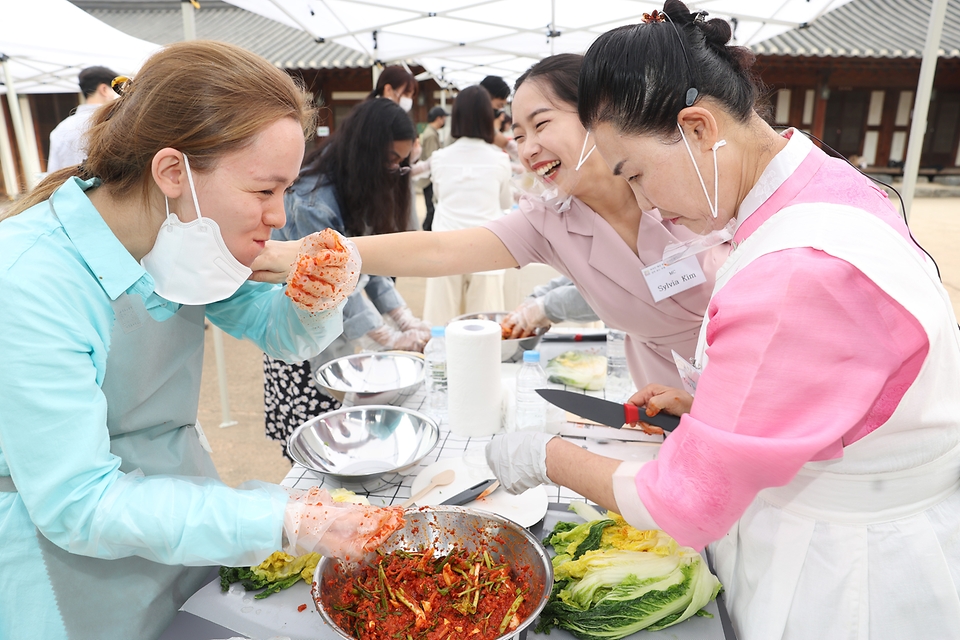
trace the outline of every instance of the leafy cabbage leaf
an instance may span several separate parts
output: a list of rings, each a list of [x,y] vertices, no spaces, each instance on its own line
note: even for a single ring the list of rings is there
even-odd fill
[[[548,633],[551,627],[562,628],[585,640],[617,640],[643,629],[659,630],[697,615],[710,615],[701,609],[717,596],[722,587],[699,554],[693,549],[681,546],[661,531],[640,531],[626,524],[619,515],[608,512],[605,518],[581,524],[559,523],[546,541],[559,553],[554,559],[555,586],[537,625],[537,633]]]
[[[561,354],[550,360],[545,367],[549,381],[587,390],[598,390],[603,389],[606,381],[606,360],[604,356],[577,351],[570,351]]]

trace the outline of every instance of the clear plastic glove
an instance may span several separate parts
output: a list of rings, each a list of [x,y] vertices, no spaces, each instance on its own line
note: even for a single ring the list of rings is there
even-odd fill
[[[551,322],[547,317],[545,311],[545,299],[541,297],[528,297],[502,321],[502,326],[510,331],[510,337],[514,339],[527,337],[532,335],[540,328],[547,328],[551,326]]]
[[[349,296],[355,289],[360,276],[361,257],[354,243],[332,229],[325,230],[305,237],[301,242],[299,252],[288,276],[286,294],[299,308],[312,312],[320,312],[335,308]]]
[[[400,330],[403,331],[414,329],[425,331],[429,334],[431,327],[429,324],[418,318],[413,314],[407,306],[400,306],[388,312],[388,316],[395,322]]]
[[[404,525],[403,510],[399,507],[375,507],[344,502],[335,502],[327,490],[314,487],[309,490],[286,489],[290,496],[286,508],[283,529],[286,542],[284,551],[295,556],[313,552],[343,560],[359,560],[382,544],[390,535]]]
[[[417,328],[400,331],[386,324],[367,332],[366,337],[371,339],[384,350],[398,350],[422,352],[427,342],[430,338],[430,331]]]
[[[546,460],[546,445],[555,435],[546,433],[533,431],[519,431],[511,433],[494,436],[485,449],[487,464],[501,484],[509,493],[518,494],[536,486],[552,483],[547,475]]]

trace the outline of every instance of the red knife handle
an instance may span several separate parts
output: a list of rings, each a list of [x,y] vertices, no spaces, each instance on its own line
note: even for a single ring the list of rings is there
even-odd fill
[[[640,420],[639,407],[631,403],[624,403],[624,411],[625,423],[630,424],[636,423]]]

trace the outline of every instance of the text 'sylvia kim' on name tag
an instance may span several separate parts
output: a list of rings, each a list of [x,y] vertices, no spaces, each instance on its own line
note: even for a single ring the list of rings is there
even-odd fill
[[[705,283],[706,279],[698,260],[695,255],[667,265],[663,261],[643,269],[642,273],[655,302],[660,301],[698,285]]]

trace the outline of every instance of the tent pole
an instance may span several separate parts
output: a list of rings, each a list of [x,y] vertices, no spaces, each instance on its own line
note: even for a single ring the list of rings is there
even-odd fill
[[[232,419],[231,415],[228,384],[222,330],[211,323],[211,333],[213,340],[213,344],[218,382],[222,420],[219,426],[222,428],[237,425],[237,421]],[[196,40],[194,7],[190,0],[182,0],[181,4],[184,32],[184,41]]]
[[[933,0],[921,66],[904,168],[903,197],[905,210],[904,215],[909,219],[916,186],[918,172],[927,125],[927,119],[941,38],[948,0]]]
[[[19,194],[19,183],[15,167],[15,160],[13,155],[10,137],[5,117],[4,110],[0,106],[0,165],[7,194],[10,198]]]
[[[8,104],[10,111],[24,174],[24,181],[29,192],[36,185],[39,166],[34,166],[34,159],[37,155],[35,150],[31,153],[26,136],[19,100],[15,90],[12,73],[9,66],[9,57],[3,56],[0,62],[3,68]]]
[[[196,40],[196,30],[195,17],[194,13],[195,9],[190,0],[181,0],[181,10],[183,25],[184,41]]]

